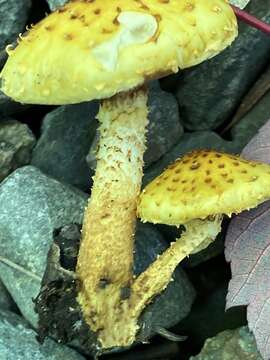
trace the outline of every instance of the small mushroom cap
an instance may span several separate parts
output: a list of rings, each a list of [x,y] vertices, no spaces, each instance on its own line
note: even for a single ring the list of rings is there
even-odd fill
[[[19,38],[19,43],[15,49],[8,47],[9,58],[1,74],[2,82],[2,92],[20,102],[37,104],[68,104],[109,97],[119,92],[132,89],[142,84],[147,80],[157,78],[201,62],[212,57],[231,44],[237,34],[237,21],[229,4],[224,0],[77,0],[73,0],[44,19]]]
[[[253,161],[249,161],[236,156],[214,151],[200,150],[187,154],[170,166],[159,176],[150,183],[141,193],[138,206],[138,216],[144,221],[174,225],[184,224],[191,220],[198,219],[203,219],[207,217],[222,214],[226,214],[230,216],[233,213],[238,213],[244,210],[252,208],[270,198],[270,165]]]

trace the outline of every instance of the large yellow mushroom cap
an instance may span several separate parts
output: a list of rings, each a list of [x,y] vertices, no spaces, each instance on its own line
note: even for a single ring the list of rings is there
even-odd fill
[[[118,92],[128,90],[140,85],[146,80],[159,77],[199,63],[214,56],[229,45],[237,35],[237,24],[235,16],[229,4],[223,0],[73,0],[47,17],[22,36],[15,50],[9,49],[9,58],[1,74],[2,82],[2,91],[12,98],[23,103],[56,104],[76,103],[93,99],[110,97]]]
[[[237,156],[221,153],[215,151],[199,150],[188,154],[179,159],[148,185],[141,194],[138,206],[138,215],[142,220],[157,223],[176,225],[184,224],[191,220],[198,219],[203,219],[209,216],[214,216],[220,214],[227,214],[238,213],[244,210],[255,207],[262,202],[270,198],[270,165],[243,159]]]

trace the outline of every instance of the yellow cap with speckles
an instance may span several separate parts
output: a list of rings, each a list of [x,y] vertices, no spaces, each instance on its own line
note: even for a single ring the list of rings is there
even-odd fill
[[[12,98],[22,103],[51,104],[65,104],[109,97],[119,92],[129,90],[142,84],[147,80],[157,78],[201,62],[212,57],[231,44],[237,34],[237,21],[229,4],[224,0],[74,0],[52,13],[32,28],[26,34],[20,35],[16,49],[8,48],[9,58],[1,74],[3,92]]]
[[[184,224],[191,220],[198,219],[203,219],[209,216],[224,214],[230,215],[248,209],[255,207],[264,201],[270,198],[270,165],[243,159],[237,156],[221,153],[215,151],[201,150],[190,153],[179,159],[165,170],[162,174],[152,181],[141,193],[138,208],[138,216],[144,221],[174,225]]]

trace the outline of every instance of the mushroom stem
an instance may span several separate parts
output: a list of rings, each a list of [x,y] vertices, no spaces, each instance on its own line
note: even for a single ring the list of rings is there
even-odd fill
[[[184,258],[190,254],[199,246],[207,241],[209,245],[215,238],[221,229],[222,217],[216,215],[213,219],[199,220],[193,220],[184,225],[186,229],[179,239],[172,243],[168,249],[155,260],[133,283],[130,301],[134,310],[138,315],[152,299],[156,295],[163,291],[171,280],[174,271],[176,267]]]
[[[147,94],[145,89],[141,88],[132,92],[119,94],[110,99],[103,101],[98,116],[100,123],[100,142],[97,157],[97,166],[90,200],[85,211],[82,232],[82,240],[79,252],[76,273],[81,284],[78,297],[85,319],[93,331],[98,332],[100,342],[104,348],[123,344],[117,325],[117,319],[120,315],[121,302],[127,295],[129,287],[133,277],[132,271],[133,263],[133,250],[137,202],[141,185],[146,126],[148,122],[147,117]]]

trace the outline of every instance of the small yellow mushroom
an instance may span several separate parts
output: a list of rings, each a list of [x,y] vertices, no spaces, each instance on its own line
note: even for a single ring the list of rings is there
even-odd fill
[[[138,216],[145,222],[159,223],[171,225],[183,225],[185,230],[181,237],[171,244],[169,248],[136,279],[132,287],[133,296],[138,307],[144,308],[155,295],[161,292],[167,285],[175,268],[185,257],[206,247],[214,240],[221,229],[221,223],[223,215],[230,216],[257,206],[270,198],[270,165],[248,160],[232,155],[209,150],[199,150],[189,153],[177,160],[147,186],[141,193],[137,210]]]

